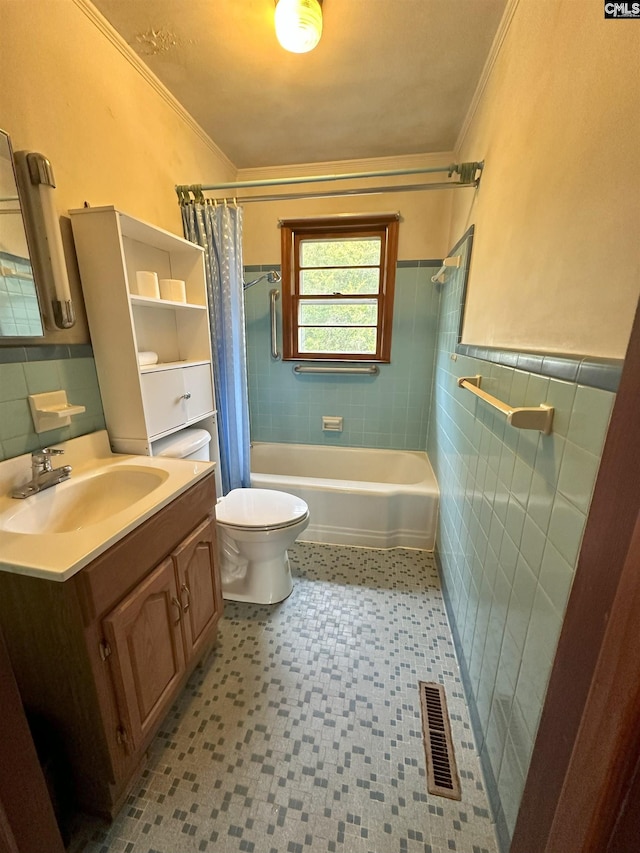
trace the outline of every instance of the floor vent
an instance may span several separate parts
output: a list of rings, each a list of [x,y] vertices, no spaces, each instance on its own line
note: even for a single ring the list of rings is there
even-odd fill
[[[422,725],[427,767],[427,785],[429,793],[457,800],[461,799],[460,783],[456,765],[444,687],[437,682],[419,682],[422,717]]]

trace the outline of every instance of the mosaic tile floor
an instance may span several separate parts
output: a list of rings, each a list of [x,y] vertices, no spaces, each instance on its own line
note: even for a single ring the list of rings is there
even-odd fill
[[[148,766],[124,809],[110,828],[92,819],[80,819],[69,849],[73,853],[224,853],[241,850],[250,853],[496,853],[496,843],[433,557],[425,552],[400,549],[385,551],[300,543],[289,551],[296,585],[287,601],[272,607],[226,602],[217,649],[191,679],[151,746]],[[418,680],[441,681],[446,688],[463,797],[461,803],[427,795]]]

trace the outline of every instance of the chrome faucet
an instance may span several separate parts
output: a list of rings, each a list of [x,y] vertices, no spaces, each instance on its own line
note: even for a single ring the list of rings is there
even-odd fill
[[[72,470],[71,466],[66,465],[53,469],[51,460],[52,456],[64,454],[64,450],[57,448],[45,448],[32,452],[32,480],[13,491],[11,497],[19,499],[23,499],[53,486],[69,478]]]

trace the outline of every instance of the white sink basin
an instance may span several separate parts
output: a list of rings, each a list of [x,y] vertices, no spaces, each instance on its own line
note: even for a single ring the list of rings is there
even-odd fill
[[[59,462],[72,467],[71,478],[23,500],[10,498],[13,491],[24,486],[31,476],[31,454],[0,461],[0,571],[23,574],[61,582],[65,581],[212,471],[214,467],[210,462],[111,453],[107,431],[100,431],[56,445],[65,451]]]
[[[97,524],[129,507],[148,495],[168,479],[169,473],[160,469],[122,466],[114,470],[105,470],[66,481],[19,502],[15,500],[16,508],[0,513],[0,530],[26,534],[44,534],[67,533]]]

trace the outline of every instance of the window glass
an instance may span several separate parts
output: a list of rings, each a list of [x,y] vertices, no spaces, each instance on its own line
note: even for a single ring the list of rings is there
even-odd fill
[[[359,238],[349,238],[337,240],[306,240],[301,243],[300,260],[301,267],[315,267],[365,265],[379,265],[381,254],[381,240],[378,236],[365,239]]]
[[[365,269],[355,267],[344,269],[328,269],[300,270],[300,293],[305,295],[364,294],[377,294],[379,290],[380,271],[377,267],[373,269],[369,268]]]
[[[300,353],[321,353],[344,354],[342,353],[369,354],[374,353],[376,349],[376,329],[365,328],[355,329],[344,329],[333,327],[300,327],[299,332],[299,345]]]
[[[376,300],[345,300],[340,302],[326,301],[319,302],[307,301],[300,303],[299,314],[299,325],[376,326],[378,313]]]

